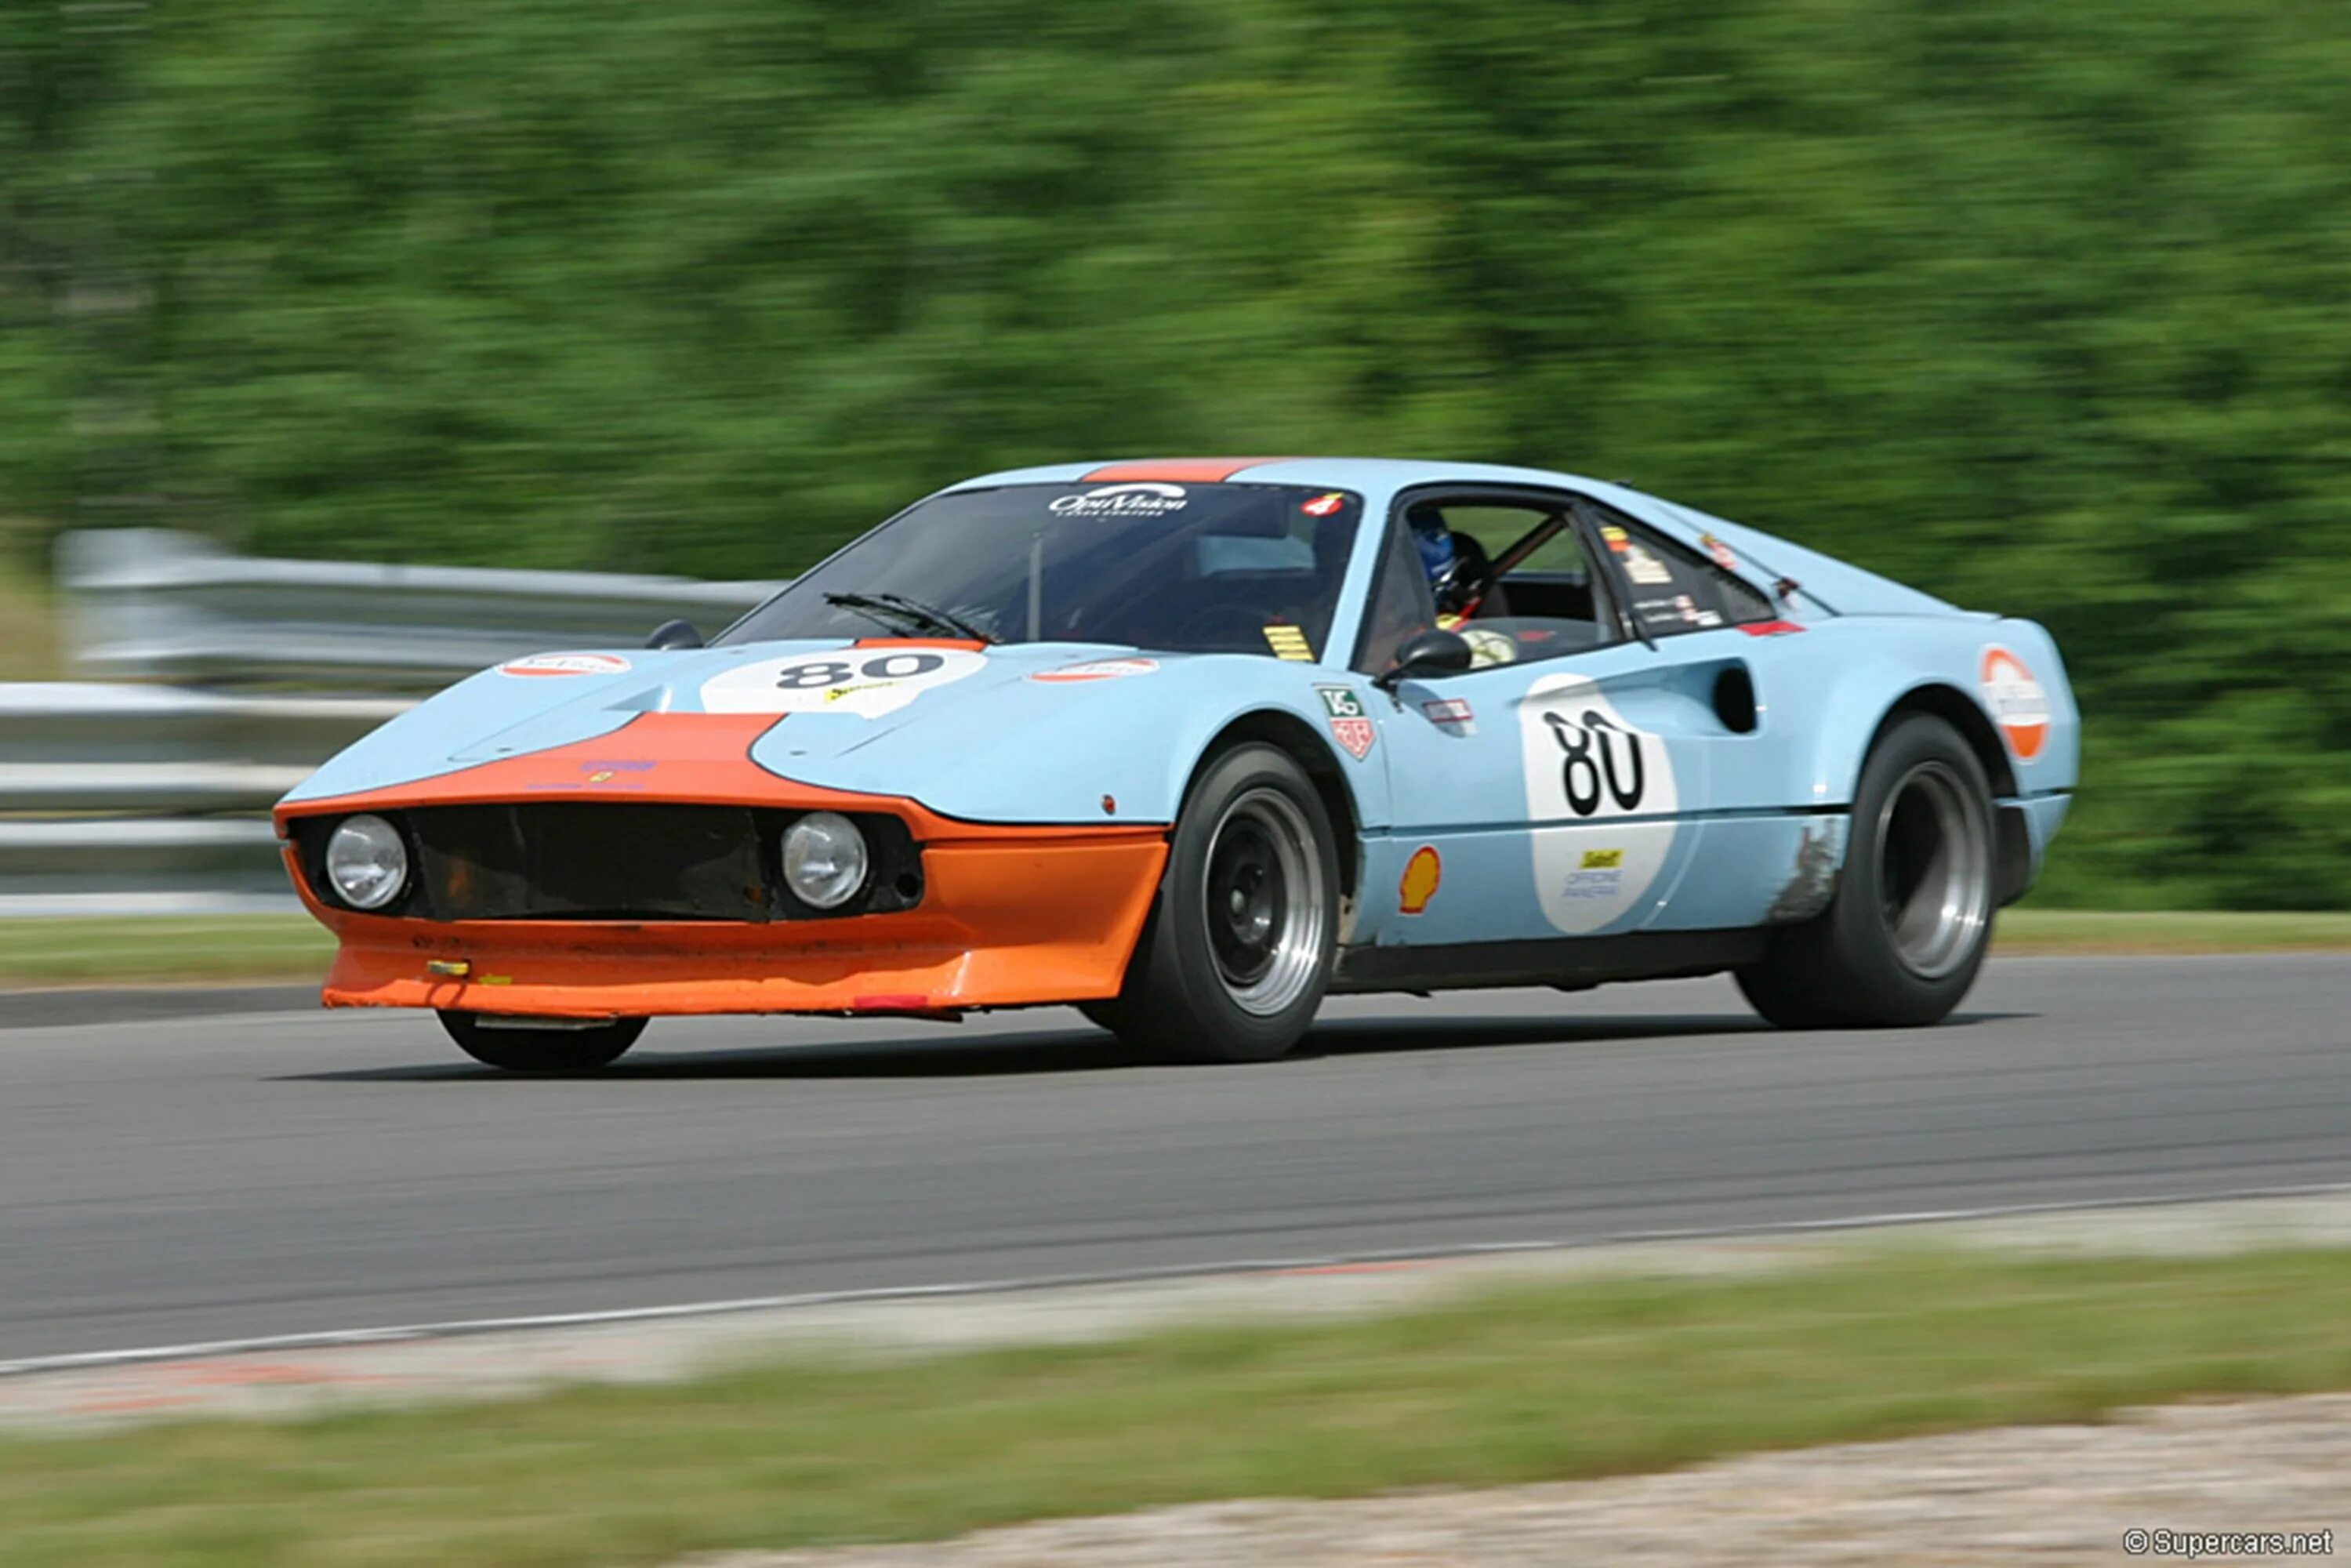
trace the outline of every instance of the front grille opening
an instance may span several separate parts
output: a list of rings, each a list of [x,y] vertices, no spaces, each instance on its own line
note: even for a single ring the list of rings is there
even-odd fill
[[[819,913],[790,895],[780,881],[782,833],[801,812],[769,809],[650,803],[545,801],[421,808],[390,815],[409,841],[412,862],[411,885],[393,913],[438,920],[702,920],[753,923],[892,912],[918,904],[924,891],[919,852],[903,821],[886,814],[850,813],[866,838],[872,863],[864,891],[846,906]],[[323,877],[323,848],[338,818],[295,824],[300,858],[322,897],[336,902]]]
[[[774,907],[753,810],[685,806],[550,803],[434,808],[406,814],[419,854],[414,874],[428,916],[445,919],[538,916],[600,919],[653,916],[765,921]]]

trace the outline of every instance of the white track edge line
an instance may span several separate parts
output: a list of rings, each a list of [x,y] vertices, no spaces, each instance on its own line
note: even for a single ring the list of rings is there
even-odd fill
[[[1447,1260],[1511,1253],[1587,1250],[1603,1247],[1782,1236],[2016,1218],[2058,1213],[2212,1205],[2252,1200],[2351,1194],[2351,1181],[2231,1189],[2220,1192],[1898,1211],[1823,1219],[1757,1222],[1750,1225],[1651,1228],[1572,1240],[1533,1239],[1390,1249],[1291,1259],[1258,1260],[1010,1279],[794,1293],[655,1306],[453,1321],[345,1330],[317,1331],[0,1361],[0,1377],[232,1356],[267,1352],[314,1350],[438,1340],[495,1333],[719,1316],[827,1305],[1019,1293],[1081,1287],[1255,1275],[1388,1262]]]

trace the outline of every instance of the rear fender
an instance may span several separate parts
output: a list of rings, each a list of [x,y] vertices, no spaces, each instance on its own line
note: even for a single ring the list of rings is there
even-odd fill
[[[1845,618],[1819,624],[1787,643],[1806,643],[1805,656],[1757,674],[1766,728],[1785,737],[1808,737],[1784,753],[1785,770],[1769,784],[1782,807],[1851,807],[1863,768],[1880,737],[1908,713],[1930,713],[1953,726],[1982,761],[1997,806],[2000,897],[2009,903],[2030,886],[2078,778],[2079,716],[2062,661],[2045,630],[2031,622],[1955,616],[1915,619]]]

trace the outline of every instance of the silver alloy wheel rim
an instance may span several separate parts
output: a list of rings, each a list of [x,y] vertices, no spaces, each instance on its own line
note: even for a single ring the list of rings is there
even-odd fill
[[[1959,967],[1974,951],[1988,923],[1991,906],[1990,843],[1983,814],[1970,810],[1967,782],[1947,763],[1930,760],[1915,765],[1889,791],[1877,817],[1876,837],[1881,916],[1904,967],[1923,979],[1939,979]]]
[[[1230,1000],[1251,1016],[1272,1017],[1293,1006],[1311,986],[1322,963],[1325,920],[1325,890],[1321,857],[1312,851],[1312,831],[1303,810],[1289,796],[1276,789],[1258,787],[1229,802],[1209,839],[1201,912],[1209,937],[1210,955]]]

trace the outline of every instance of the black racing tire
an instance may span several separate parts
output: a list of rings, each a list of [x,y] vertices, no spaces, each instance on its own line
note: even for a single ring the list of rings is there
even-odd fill
[[[1916,1027],[1940,1022],[1959,1004],[1973,985],[1991,939],[1996,911],[1997,854],[1991,789],[1982,763],[1949,723],[1930,714],[1912,714],[1898,720],[1882,736],[1865,762],[1855,795],[1845,856],[1829,908],[1814,919],[1780,932],[1761,961],[1734,972],[1742,993],[1767,1020],[1787,1029]]]
[[[1252,742],[1222,753],[1205,766],[1178,816],[1160,887],[1115,1001],[1082,1004],[1086,1015],[1136,1049],[1162,1060],[1230,1063],[1274,1061],[1292,1051],[1310,1026],[1326,990],[1335,956],[1340,874],[1333,831],[1320,797],[1299,763],[1279,748]]]
[[[487,1065],[513,1072],[530,1073],[588,1072],[606,1068],[628,1051],[643,1032],[648,1021],[645,1018],[622,1018],[586,1028],[485,1027],[475,1013],[444,1009],[437,1014],[449,1035],[468,1055]]]
[[[1076,1003],[1077,1009],[1090,1022],[1114,1035],[1123,1035],[1127,1032],[1126,1016],[1121,1009],[1117,998],[1103,998]]]

